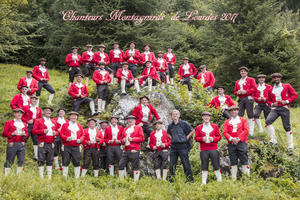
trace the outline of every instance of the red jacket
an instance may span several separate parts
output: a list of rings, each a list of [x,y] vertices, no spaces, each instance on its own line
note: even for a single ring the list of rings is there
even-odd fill
[[[68,129],[70,121],[64,124],[63,125],[60,132],[60,136],[62,140],[63,145],[70,146],[80,146],[80,142],[79,145],[76,140],[67,141],[67,138],[71,136],[71,130]],[[82,127],[79,123],[76,122],[79,129],[76,133],[76,138],[81,140],[82,143],[84,139],[84,131]]]
[[[90,56],[91,55],[87,54],[87,51],[86,51],[82,53],[81,59],[84,64],[89,63],[94,63],[94,59],[95,53],[93,52],[94,53],[91,60],[89,62]]]
[[[49,75],[47,67],[46,69],[45,67],[46,71],[45,70],[44,74],[40,71],[39,66],[34,66],[33,70],[32,71],[33,75],[32,73],[32,77],[36,79],[38,81],[40,81],[42,78],[46,80],[43,80],[47,82],[49,81]]]
[[[54,120],[54,121],[57,125],[57,129],[59,132],[59,134],[62,126],[62,125],[69,122],[70,121],[64,118],[65,122],[65,123],[62,124],[58,123],[58,117],[52,119]]]
[[[156,70],[160,72],[164,72],[168,70],[168,68],[167,63],[165,59],[164,58],[162,63],[160,63],[158,62],[158,58],[154,60],[152,64],[156,69]]]
[[[138,124],[142,122],[143,115],[142,111],[142,107],[140,103],[139,105],[135,106],[135,107],[132,112],[132,115],[136,117],[137,118],[136,120],[136,124]],[[151,114],[154,114],[155,117],[158,121],[160,118],[155,108],[150,104],[148,104],[149,112],[149,119],[151,122]],[[144,121],[143,123],[145,123]]]
[[[68,64],[69,67],[80,67],[80,66],[82,63],[82,59],[80,55],[78,53],[77,56],[78,60],[74,61],[72,59],[72,53],[71,53],[67,55],[65,60],[65,64]]]
[[[122,142],[125,146],[124,151],[135,150],[140,150],[140,142],[141,144],[144,140],[144,136],[142,127],[135,125],[134,128],[134,132],[129,136],[133,139],[132,140],[128,146],[123,142],[123,139],[126,138],[127,135],[126,130],[130,127],[126,127],[123,131],[121,141],[122,139]]]
[[[124,62],[124,53],[123,51],[119,49],[120,51],[120,53],[118,57],[116,57],[114,50],[114,49],[110,51],[109,54],[110,62],[113,63],[119,63]]]
[[[21,77],[17,86],[18,89],[21,93],[21,87],[24,86],[28,86],[29,88],[31,90],[26,93],[29,95],[31,95],[35,93],[38,89],[38,83],[36,79],[32,78],[32,80],[29,86],[27,85],[26,78],[27,77],[22,77],[22,79]]]
[[[120,146],[121,144],[122,143],[117,144],[116,142],[110,143],[107,142],[110,140],[112,140],[112,130],[111,126],[107,127],[105,130],[104,139],[105,143],[109,146]],[[118,139],[121,143],[122,141],[122,134],[123,130],[124,130],[122,126],[118,126],[119,131],[117,135],[117,141]]]
[[[93,80],[97,85],[99,84],[103,85],[104,84],[106,85],[111,82],[111,78],[109,72],[105,70],[106,74],[105,72],[104,78],[102,75],[103,74],[101,74],[99,69],[98,69],[94,71],[93,76]],[[101,81],[105,81],[106,79],[107,83],[100,83]]]
[[[257,84],[257,87],[256,92],[255,92],[253,97],[256,102],[259,103],[263,104],[266,103],[269,105],[271,104],[269,96],[270,90],[272,90],[272,86],[271,86],[267,84],[265,84],[265,89],[263,91],[263,97],[266,98],[266,102],[262,101],[258,101],[258,99],[260,96],[260,91],[258,90],[259,84]]]
[[[75,96],[78,94],[79,94],[79,88],[76,84],[78,83],[76,82],[71,84],[69,89],[68,92],[69,95],[72,96],[73,99],[76,99],[79,98]],[[88,97],[89,94],[87,88],[85,84],[81,83],[84,86],[81,89],[81,93],[84,97]]]
[[[110,62],[110,59],[108,55],[109,54],[104,53],[104,57],[103,58],[100,56],[100,52],[95,52],[93,58],[94,59],[93,62],[97,64],[101,61],[106,63],[107,66]]]
[[[146,55],[144,52],[140,54],[140,64],[143,64],[147,61],[151,61],[151,62],[155,60],[156,58],[153,52],[150,52],[150,54],[148,54],[148,59],[146,59]]]
[[[196,127],[195,141],[200,142],[200,150],[203,151],[210,150],[214,150],[218,149],[218,141],[220,141],[221,137],[219,129],[217,125],[212,123],[210,124],[213,129],[209,134],[209,136],[213,138],[213,142],[207,143],[206,144],[203,140],[204,137],[206,137],[206,133],[202,131],[203,125],[203,124],[200,125]]]
[[[40,118],[35,121],[32,131],[32,133],[38,136],[38,140],[39,142],[50,143],[54,143],[54,138],[59,134],[57,129],[57,125],[53,119],[51,119],[52,125],[53,123],[52,130],[56,132],[56,133],[53,137],[52,135],[50,136],[44,133],[44,130],[47,129],[47,125],[46,127],[44,118]]]
[[[208,105],[210,108],[214,106],[215,106],[216,109],[220,109],[221,104],[219,98],[219,96],[215,96],[217,97],[214,97]],[[228,108],[234,105],[235,105],[235,104],[232,99],[229,95],[224,95],[226,99],[225,102],[225,103],[228,107]]]
[[[20,108],[24,110],[24,105],[25,107],[24,102],[22,96],[22,94],[18,94],[14,96],[10,104],[11,108],[13,109]],[[27,105],[30,105],[30,98],[28,95],[28,98]]]
[[[123,68],[121,68],[117,70],[116,76],[118,79],[118,83],[120,83],[122,79],[123,76],[124,78],[123,72]],[[131,71],[128,69],[128,73],[127,78],[129,78],[125,81],[129,81],[134,79],[134,78]]]
[[[243,86],[243,91],[244,89],[247,93],[245,94],[237,95],[237,92],[241,89],[239,83],[240,80],[237,80],[235,84],[234,93],[234,94],[240,98],[242,98],[248,96],[255,96],[257,86],[256,85],[255,79],[251,78],[252,77],[248,77],[247,76],[246,81]]]
[[[141,76],[145,76],[144,77],[140,79],[140,84],[143,84],[143,80],[148,78],[149,77],[150,77],[155,80],[158,81],[159,79],[158,73],[157,72],[155,68],[156,67],[151,66],[150,69],[149,75],[148,73],[148,69],[149,68],[145,67],[141,75]]]
[[[188,70],[189,72],[189,74],[184,75],[184,71],[183,66],[185,65],[180,65],[178,72],[180,80],[181,79],[183,78],[181,77],[190,77],[192,75],[195,77],[197,74],[197,70],[195,66],[191,63],[188,63],[189,67],[190,66]]]
[[[170,64],[175,65],[176,63],[176,58],[175,54],[172,53],[173,57],[171,59],[167,56],[168,54],[169,53],[165,53],[163,56],[163,57],[167,62],[167,64]]]
[[[140,51],[136,49],[134,49],[134,54],[132,58],[133,59],[129,59],[131,58],[129,55],[129,51],[131,50],[127,50],[125,53],[124,58],[128,63],[134,64],[138,64],[140,59]]]
[[[237,129],[234,133],[233,126],[234,125],[230,124],[230,123],[232,119],[228,119],[224,124],[224,130],[223,130],[225,138],[227,139],[229,144],[233,142],[229,141],[230,137],[237,137],[239,138],[241,142],[247,142],[248,135],[249,133],[249,129],[247,119],[240,117],[239,117],[241,122],[237,125]]]
[[[215,83],[215,78],[212,72],[208,71],[207,70],[204,74],[204,83],[203,87],[205,88],[206,87],[213,87]],[[200,72],[197,77],[197,78],[201,84],[202,73]]]
[[[21,136],[17,135],[12,136],[12,133],[16,131],[17,129],[14,124],[14,120],[10,120],[6,122],[5,122],[3,130],[3,137],[7,137],[8,139],[8,143],[19,142],[25,142],[25,137],[26,139],[28,137],[27,124],[23,122],[24,126],[22,129],[26,133],[26,137],[25,136]]]
[[[24,113],[22,117],[22,121],[26,123],[27,125],[28,121],[29,121],[33,119],[33,120],[34,123],[36,119],[42,118],[42,113],[41,108],[37,107],[36,108],[36,117],[34,120],[33,118],[33,114],[31,110],[30,111],[31,106],[29,105],[25,106],[22,108],[24,109]]]
[[[167,134],[168,133],[164,130],[162,130],[162,135],[161,140],[162,144],[165,144],[165,147],[163,148],[158,146],[156,150],[157,151],[159,151],[164,150],[169,148],[171,144],[171,140]],[[152,150],[153,150],[154,146],[156,146],[157,139],[155,133],[156,135],[156,131],[153,131],[150,135],[149,145]]]
[[[298,98],[298,94],[297,93],[294,89],[290,84],[286,84],[282,83],[281,84],[283,88],[280,95],[281,96],[281,100],[287,100],[288,102],[287,104],[283,105],[282,105],[280,101],[276,101],[276,97],[274,93],[273,94],[275,85],[272,90],[269,90],[270,102],[273,103],[278,102],[278,106],[288,106],[288,108],[291,104],[293,102]]]
[[[100,130],[96,128],[96,138],[100,139],[99,140],[99,142],[95,141],[97,142],[94,144],[91,143],[90,145],[86,144],[90,141],[89,131],[88,133],[89,128],[85,128],[87,129],[84,129],[84,139],[82,143],[82,144],[84,147],[84,149],[96,148],[99,149],[100,147],[100,143],[101,145],[104,141],[103,135],[101,131]]]

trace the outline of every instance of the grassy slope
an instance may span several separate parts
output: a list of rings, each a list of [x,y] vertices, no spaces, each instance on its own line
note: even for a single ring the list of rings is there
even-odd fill
[[[299,188],[299,184],[292,182],[289,178],[285,177],[277,179],[269,179],[265,181],[254,174],[249,178],[243,178],[236,182],[232,182],[228,177],[223,177],[223,183],[217,183],[214,179],[214,174],[211,172],[208,180],[209,184],[204,187],[200,187],[201,181],[201,176],[198,171],[194,171],[196,182],[193,184],[187,184],[186,185],[181,166],[178,170],[178,180],[173,184],[155,180],[151,177],[144,177],[137,183],[133,183],[131,179],[127,179],[120,181],[116,178],[111,178],[105,175],[101,176],[97,179],[92,177],[88,177],[77,180],[70,178],[66,180],[60,175],[60,171],[55,171],[52,180],[41,180],[38,175],[36,163],[31,160],[32,154],[31,141],[28,145],[26,159],[26,165],[24,173],[20,176],[11,175],[5,178],[0,172],[0,199],[104,199],[198,199],[202,198],[217,199],[290,199],[295,198],[300,195]],[[0,64],[0,131],[2,132],[4,122],[12,117],[12,115],[9,105],[11,99],[17,92],[16,85],[20,77],[24,76],[25,72],[28,68],[17,65],[8,65]],[[58,108],[62,102],[62,95],[67,93],[67,73],[58,72],[54,70],[50,70],[50,81],[56,90],[57,94],[54,100],[55,107]],[[300,108],[293,108],[291,114],[292,127],[294,131],[296,150],[296,154],[299,155],[300,137],[297,130],[300,130],[300,124],[299,120]],[[286,138],[282,128],[280,120],[276,120],[275,127],[282,144],[286,146]],[[3,166],[5,159],[5,152],[6,140],[1,137],[0,156],[0,165]],[[48,97],[48,92],[42,92],[41,105],[44,105]],[[200,166],[199,156],[192,156]],[[265,134],[261,134],[260,137],[265,137]],[[70,173],[72,176],[72,169]]]

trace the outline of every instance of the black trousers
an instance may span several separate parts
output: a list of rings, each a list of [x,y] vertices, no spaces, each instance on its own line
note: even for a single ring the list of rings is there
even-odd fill
[[[140,169],[140,168],[139,151],[124,151],[122,155],[121,159],[119,163],[119,170],[124,170],[124,169],[130,161],[131,164],[132,162],[132,169],[135,171]]]
[[[189,92],[190,91],[192,91],[191,79],[188,77],[184,78],[186,77],[182,77],[181,83],[182,85],[187,84]]]
[[[200,153],[201,165],[201,169],[204,171],[208,171],[209,164],[209,160],[211,160],[211,162],[215,171],[220,169],[219,158],[219,154],[218,150],[204,150],[206,151],[201,151]]]
[[[114,165],[116,160],[119,165],[119,163],[120,162],[122,155],[123,151],[121,150],[120,146],[108,146],[106,147],[107,151],[107,161],[108,165]]]
[[[179,143],[177,144],[171,144],[170,155],[170,168],[169,166],[171,176],[175,176],[175,171],[174,167],[176,166],[178,159],[179,156],[183,166],[187,181],[193,181],[193,177],[189,159],[189,153],[187,144],[185,143],[179,144]]]
[[[97,91],[98,99],[101,99],[106,101],[109,93],[108,85],[104,84],[97,84]]]
[[[54,149],[54,143],[48,143],[40,142],[38,146],[38,166],[44,166],[44,165],[46,161],[46,166],[51,166],[53,165]]]
[[[150,135],[153,131],[153,130],[152,126],[148,123],[143,123],[143,124],[142,128],[144,133],[145,139],[146,142],[150,136]]]
[[[145,81],[145,86],[148,86],[148,78],[143,78],[143,81]],[[156,86],[157,85],[157,81],[153,79],[152,80],[152,86]],[[149,78],[150,78],[150,77],[149,76]]]
[[[96,148],[92,148],[88,149],[85,149],[84,152],[84,164],[82,168],[84,169],[88,169],[90,165],[91,160],[92,160],[93,168],[94,170],[98,170],[99,168],[99,150]]]
[[[166,74],[163,72],[158,72],[158,73],[161,83],[165,83],[166,79]]]
[[[94,100],[91,100],[93,99],[86,97],[82,97],[84,98],[80,98],[74,99],[73,106],[74,111],[77,112],[78,112],[81,104],[84,103],[89,103]]]
[[[232,144],[228,144],[228,149],[230,161],[232,166],[238,164],[238,160],[240,160],[241,165],[248,165],[248,144],[244,142],[240,142],[236,145]]]
[[[10,168],[13,164],[16,156],[17,156],[18,162],[18,166],[20,167],[24,165],[25,157],[25,143],[23,142],[16,142],[12,143],[8,143],[7,145],[6,154],[6,161],[4,165],[5,168]]]
[[[74,80],[75,74],[81,74],[81,70],[80,67],[69,67],[69,82],[73,82]]]
[[[28,133],[28,138],[26,139],[26,143],[28,141],[29,137],[31,137],[33,144],[34,145],[38,145],[38,138],[37,140],[38,136],[34,134],[32,134],[33,124],[28,124],[28,129],[27,127]]]
[[[54,157],[59,156],[57,155],[61,154],[61,150],[62,144],[60,136],[56,136],[54,142],[54,146],[55,144],[54,149]]]
[[[266,120],[268,116],[271,111],[271,108],[265,103],[263,104],[257,104],[254,109],[254,118],[257,119],[259,118],[262,111],[264,112],[264,116]]]
[[[271,111],[268,116],[266,120],[266,125],[271,125],[280,115],[282,122],[283,126],[286,132],[291,131],[290,120],[290,110],[284,107],[278,107],[274,109],[271,109]]]
[[[249,99],[248,96],[247,97],[239,98],[238,103],[239,111],[238,115],[241,117],[243,117],[246,109],[247,113],[248,119],[252,119],[254,115],[253,112],[253,107],[254,99]]]
[[[106,148],[102,149],[104,148],[100,149],[99,153],[100,161],[100,168],[106,170],[104,171],[108,172],[108,168],[107,155],[107,146]]]
[[[78,146],[69,146],[63,145],[62,158],[63,167],[64,166],[69,166],[72,157],[72,162],[74,167],[79,167],[80,165],[81,158],[81,154],[80,147]]]
[[[44,81],[39,81],[38,84],[38,91],[36,92],[36,96],[38,96],[38,98],[41,94],[42,88],[45,88],[49,93],[54,94],[55,92],[55,90],[53,88],[48,82]]]
[[[85,64],[84,65],[84,73],[85,77],[89,77],[91,74],[92,76],[95,69],[94,63],[87,63]]]
[[[130,71],[131,71],[134,78],[138,77],[137,76],[137,64],[133,64],[129,63],[128,67]]]
[[[172,64],[168,64],[168,69],[167,74],[169,74],[170,78],[174,78],[174,69]]]
[[[153,154],[154,165],[154,169],[168,169],[168,156],[169,154],[168,150],[162,150],[158,151],[155,151],[154,156]]]
[[[222,115],[223,117],[228,119],[232,117],[231,116],[228,110],[229,109],[226,109],[222,111]]]
[[[122,67],[121,63],[113,63],[112,62],[111,67],[113,71],[115,79],[116,78],[116,74],[118,70],[118,69],[122,68]]]

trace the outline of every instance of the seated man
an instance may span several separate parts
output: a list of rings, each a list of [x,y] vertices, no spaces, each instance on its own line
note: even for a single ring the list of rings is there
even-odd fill
[[[21,93],[21,87],[23,86],[27,86],[28,88],[27,94],[30,95],[34,94],[38,89],[38,82],[33,78],[32,77],[32,71],[26,71],[26,77],[24,77],[20,78],[19,82],[17,86],[18,89]]]
[[[143,87],[144,86],[148,85],[149,89],[149,91],[152,91],[152,86],[155,86],[157,81],[159,81],[158,73],[157,72],[154,66],[152,66],[152,62],[150,61],[146,61],[146,66],[143,71],[140,77],[140,83]]]
[[[126,87],[130,87],[134,85],[138,93],[140,93],[140,89],[139,87],[138,80],[134,78],[131,71],[129,70],[128,69],[128,64],[127,62],[123,62],[122,64],[122,68],[120,69],[118,69],[116,76],[118,79],[118,83],[120,83],[122,96],[127,94],[125,89]]]

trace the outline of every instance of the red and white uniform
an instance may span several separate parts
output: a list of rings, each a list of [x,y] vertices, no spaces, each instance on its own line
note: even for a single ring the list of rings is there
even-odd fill
[[[42,118],[42,113],[41,108],[40,108],[37,106],[33,106],[30,104],[31,105],[24,106],[24,113],[22,117],[22,121],[26,123],[28,123],[28,121],[33,120],[34,123],[36,119]]]
[[[155,108],[150,104],[149,104],[146,106],[139,104],[133,109],[132,114],[134,116],[138,119],[136,119],[136,124],[143,123],[147,123],[151,121],[151,114],[153,114],[158,121],[160,118]]]
[[[202,84],[204,88],[206,87],[210,87],[212,88],[214,86],[215,82],[215,78],[212,72],[208,71],[203,72],[205,73],[200,72],[197,77],[197,78],[201,84]]]
[[[102,54],[99,50],[99,52],[95,52],[93,58],[94,59],[93,62],[97,64],[100,62],[105,62],[107,66],[110,62],[110,59],[108,55],[109,54],[107,54],[103,52]]]
[[[127,78],[126,82],[127,82],[134,79],[134,78],[131,71],[129,69],[125,70],[122,68],[121,68],[117,70],[116,76],[118,79],[118,83],[120,83],[122,79],[122,77],[126,77]]]
[[[144,140],[144,137],[143,130],[141,126],[134,125],[132,126],[126,127],[123,131],[122,138],[122,142],[124,145],[124,151],[135,150],[140,150],[140,142],[141,144]],[[132,138],[132,141],[129,141],[128,139],[129,137]],[[126,141],[124,143],[123,140],[125,137],[126,139]]]
[[[143,84],[143,80],[149,78],[149,77],[157,81],[159,80],[159,77],[156,69],[154,69],[156,68],[152,66],[149,68],[145,67],[141,75],[141,76],[145,76],[144,77],[140,79],[140,84]]]
[[[24,110],[24,106],[26,106],[30,104],[30,98],[26,93],[25,95],[21,93],[16,95],[15,95],[12,100],[10,104],[11,108],[13,109],[20,108]]]
[[[84,64],[94,63],[94,59],[95,53],[91,51],[86,51],[82,53],[82,55],[81,59]]]
[[[98,129],[97,128],[91,129],[92,128],[87,128],[85,129],[84,130],[84,139],[82,143],[82,144],[84,147],[84,149],[96,148],[98,149],[100,148],[100,144],[104,143],[102,142],[104,141],[102,132]],[[90,145],[87,145],[88,142],[90,142]],[[97,142],[97,137],[99,140],[99,142]]]
[[[247,142],[248,137],[249,133],[249,129],[247,119],[237,116],[237,117],[229,119],[224,123],[224,130],[223,130],[225,138],[227,139],[229,144],[232,143],[230,139],[236,137],[240,139],[241,142]]]
[[[25,142],[25,136],[21,136],[22,131],[25,131],[26,135],[26,139],[28,137],[27,126],[27,124],[23,122],[21,121],[23,120],[19,120],[13,119],[15,120],[10,120],[6,122],[5,122],[3,130],[3,137],[7,137],[8,139],[8,143],[19,142]],[[12,133],[14,132],[17,131],[18,133],[18,134],[13,136]]]
[[[57,118],[53,118],[54,122],[57,124],[57,128],[59,132],[60,132],[62,125],[69,122],[67,119],[59,117],[55,117]]]
[[[140,59],[140,51],[136,49],[130,49],[126,51],[124,57],[124,58],[128,63],[133,64],[138,64]],[[129,56],[132,55],[134,56]]]
[[[75,95],[80,94],[84,96],[84,97],[88,97],[89,94],[87,88],[85,84],[76,82],[74,83],[72,83],[68,91],[68,93],[71,97],[72,96],[73,99],[80,98]]]
[[[21,93],[21,88],[22,86],[26,86],[31,90],[26,93],[29,95],[31,95],[35,93],[38,89],[38,84],[37,80],[33,79],[35,78],[30,78],[30,79],[26,77],[24,77],[20,78],[20,79],[17,86],[18,89]]]
[[[291,85],[289,84],[280,83],[278,86],[274,85],[272,89],[272,90],[269,91],[270,102],[271,104],[277,102],[279,107],[281,106],[285,106],[290,107],[291,103],[295,101],[298,97],[298,95],[297,93]],[[284,100],[288,103],[284,105],[282,105],[281,101]]]
[[[171,144],[171,140],[167,134],[168,133],[164,130],[155,130],[157,131],[153,131],[150,135],[149,145],[152,150],[154,150],[153,147],[155,146],[157,147],[156,151],[158,151],[165,150],[169,148]],[[161,146],[163,143],[165,146],[163,149]]]
[[[187,63],[189,64],[184,64],[180,65],[178,72],[180,80],[181,79],[183,78],[181,77],[185,77],[196,76],[197,74],[197,70],[195,66],[191,63]]]
[[[268,105],[272,104],[270,102],[270,100],[269,96],[270,90],[272,90],[272,86],[269,85],[265,83],[261,84],[263,85],[257,84],[257,89],[254,96],[254,100],[258,103],[262,104],[267,103]],[[263,101],[259,101],[258,98],[260,97],[264,97],[266,100],[266,102]]]
[[[66,64],[70,67],[77,67],[79,68],[82,63],[82,59],[80,55],[79,54],[75,54],[71,53],[69,54],[68,54],[65,60],[65,64]]]
[[[38,66],[34,66],[34,67],[32,71],[33,75],[32,73],[32,77],[36,79],[38,81],[42,80],[40,79],[45,79],[44,81],[48,82],[49,80],[49,75],[48,70],[47,68],[40,65]]]
[[[98,69],[94,71],[93,76],[93,81],[97,84],[106,84],[106,85],[111,82],[111,78],[109,72],[104,69],[102,70]],[[107,83],[101,83],[101,81],[107,81]]]
[[[77,139],[80,139],[81,141],[81,143],[84,139],[84,131],[82,127],[79,123],[76,122],[74,123],[70,121],[64,124],[63,125],[60,132],[60,136],[62,140],[63,145],[70,146],[80,146],[80,143],[77,143]],[[71,137],[71,141],[67,141],[67,137],[68,138]]]
[[[206,124],[202,124],[196,127],[195,141],[200,142],[200,149],[201,151],[212,150],[217,150],[218,148],[218,141],[220,141],[221,137],[219,129],[217,125],[215,124],[210,123]],[[211,137],[213,138],[213,141],[208,143],[205,142],[204,138],[208,138]]]
[[[32,131],[32,133],[38,136],[38,140],[39,142],[50,143],[54,143],[54,137],[58,135],[57,126],[54,120],[50,118],[43,117],[38,119],[37,119],[34,124]],[[43,131],[48,130],[47,134]]]
[[[118,49],[114,49],[110,51],[109,54],[110,62],[113,63],[119,63],[124,62],[124,52],[122,50]]]
[[[220,96],[221,95],[214,97],[208,105],[210,107],[216,106],[214,107],[217,109],[227,109],[232,106],[235,105],[235,104],[232,99],[229,95],[224,95]]]
[[[168,52],[164,54],[163,57],[166,61],[168,65],[169,64],[175,65],[176,63],[176,58],[175,54],[171,53],[168,53]]]
[[[166,72],[168,69],[167,63],[165,59],[161,58],[158,58],[154,60],[152,64],[153,66],[154,67],[155,67],[157,71],[162,72]]]
[[[117,126],[119,125],[114,126],[112,125],[108,127],[105,130],[104,139],[105,143],[109,146],[120,146],[122,141],[122,136],[123,130],[124,130],[122,126]],[[109,143],[107,142],[111,140],[115,140],[114,141],[113,143]],[[116,140],[120,142],[121,143],[117,143],[115,142]]]
[[[235,85],[234,94],[240,98],[242,98],[248,96],[255,96],[256,88],[257,88],[256,84],[255,79],[254,79],[250,77],[246,77],[246,78],[236,81]],[[246,92],[246,94],[243,94],[237,95],[237,92],[240,90],[245,90]]]
[[[140,58],[140,64],[143,64],[147,61],[149,61],[153,62],[156,58],[154,53],[149,51],[150,52],[145,52],[141,53]]]

